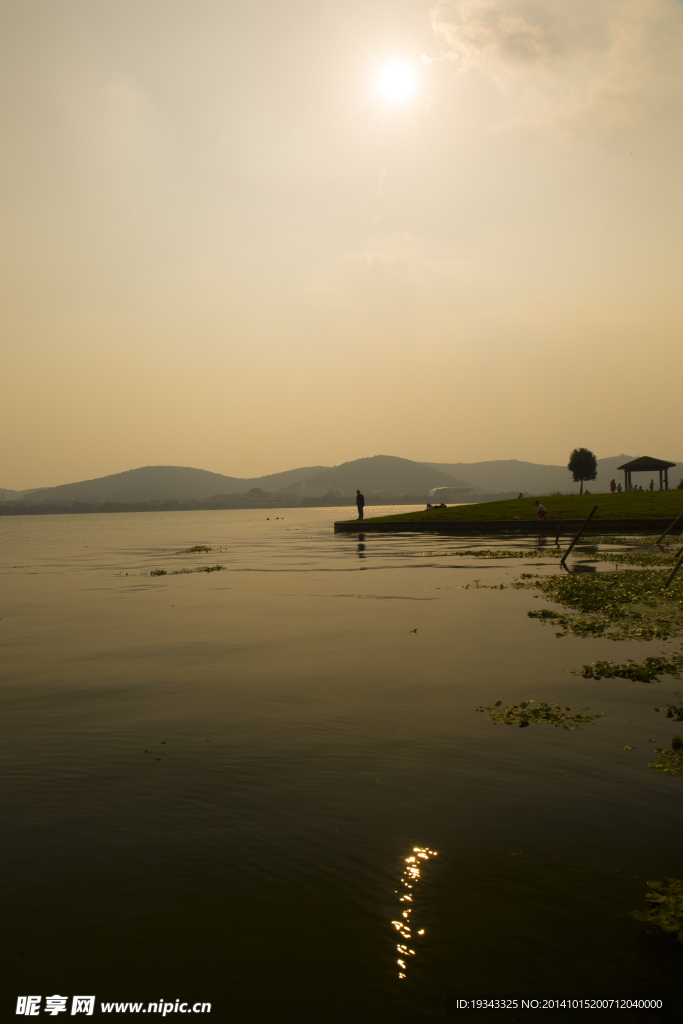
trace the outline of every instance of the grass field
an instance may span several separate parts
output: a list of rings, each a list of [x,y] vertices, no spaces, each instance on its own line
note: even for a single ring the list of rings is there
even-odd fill
[[[619,494],[561,495],[538,498],[546,508],[551,519],[557,521],[564,519],[585,519],[594,506],[599,506],[593,519],[674,519],[683,512],[683,489],[664,492],[632,492]],[[525,498],[455,506],[444,509],[429,510],[371,518],[366,522],[421,521],[448,522],[452,521],[533,520],[538,519],[533,498]]]

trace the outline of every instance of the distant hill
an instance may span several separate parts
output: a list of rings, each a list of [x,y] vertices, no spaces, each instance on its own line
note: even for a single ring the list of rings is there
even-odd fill
[[[578,490],[579,484],[574,483],[570,471],[564,466],[546,465],[514,460],[498,460],[475,463],[426,463],[447,473],[460,476],[478,490],[523,492],[529,494],[545,494],[556,491],[563,493]],[[619,473],[616,467],[637,457],[623,454],[619,456],[598,459],[598,477],[586,485],[592,493],[608,492],[610,480],[614,478],[623,485],[623,473]],[[677,469],[669,472],[670,486],[676,486],[678,482],[677,470],[683,476],[683,461],[677,464]],[[633,481],[646,487],[649,483],[644,474]],[[654,483],[658,487],[658,477]]]
[[[139,468],[99,478],[37,490],[28,495],[31,501],[66,501],[73,500],[94,502],[109,501],[151,501],[172,498],[202,498],[218,493],[243,493],[254,487],[275,491],[283,490],[296,484],[305,476],[319,472],[322,467],[316,466],[297,469],[256,478],[235,478],[195,468],[167,466],[156,466]]]
[[[318,466],[304,467],[256,478],[235,478],[195,468],[167,466],[143,467],[99,478],[35,490],[28,496],[31,501],[123,502],[205,498],[215,494],[243,494],[256,487],[273,492],[290,490],[304,495],[336,489],[347,495],[355,493],[356,488],[372,493],[427,495],[429,489],[439,486],[467,486],[440,470],[404,459],[388,456],[376,456],[329,468]]]
[[[472,488],[475,493],[459,500],[486,500],[487,492],[494,494],[520,492],[540,495],[555,491],[570,492],[578,489],[566,467],[510,460],[502,460],[474,463],[422,463],[391,456],[376,456],[354,460],[334,467],[303,467],[255,478],[237,478],[190,467],[164,466],[143,467],[99,478],[51,487],[21,491],[5,490],[4,501],[67,502],[125,502],[207,498],[215,494],[244,494],[254,487],[271,492],[292,491],[304,497],[324,494],[329,490],[337,490],[348,497],[359,487],[369,503],[374,495],[402,495],[425,496],[436,487]],[[621,479],[616,466],[633,458],[627,454],[598,460],[598,479],[587,486],[594,493],[607,490],[611,478]],[[683,473],[683,459],[670,474],[670,486],[675,487]],[[636,481],[646,486],[649,482],[644,475]]]
[[[0,488],[0,499],[6,501],[17,501],[26,498],[30,499],[32,494],[37,490],[35,489],[21,490],[20,491],[4,488]]]
[[[317,474],[307,477],[304,484],[308,487],[337,489],[346,496],[355,494],[356,489],[360,489],[369,503],[373,494],[401,495],[405,494],[426,496],[430,489],[441,486],[458,487],[467,487],[467,484],[438,468],[398,457],[379,455],[372,457],[354,460],[335,467],[327,468]]]

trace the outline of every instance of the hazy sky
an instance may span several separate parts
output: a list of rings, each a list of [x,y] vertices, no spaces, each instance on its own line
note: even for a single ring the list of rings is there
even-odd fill
[[[256,475],[301,465],[330,464],[379,453],[440,462],[509,458],[562,463],[577,444],[604,456],[624,452],[669,457],[680,451],[682,353],[683,3],[671,0],[295,0],[5,0],[0,13],[2,268],[2,486],[45,486],[151,464],[191,465],[234,475]]]

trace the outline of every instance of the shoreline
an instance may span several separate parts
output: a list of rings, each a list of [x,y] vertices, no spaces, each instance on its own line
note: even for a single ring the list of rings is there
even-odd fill
[[[585,520],[581,518],[567,519],[561,520],[443,520],[412,520],[388,521],[366,520],[335,521],[334,533],[364,533],[369,532],[390,533],[486,534],[517,533],[527,535],[556,536],[558,532],[563,536],[576,532]],[[672,525],[672,518],[664,519],[593,519],[585,527],[584,534],[663,532]]]

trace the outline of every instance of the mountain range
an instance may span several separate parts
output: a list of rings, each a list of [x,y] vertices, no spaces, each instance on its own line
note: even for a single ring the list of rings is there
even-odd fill
[[[142,467],[95,479],[26,491],[4,490],[4,501],[27,500],[31,502],[127,502],[203,498],[218,494],[243,494],[255,488],[271,492],[291,492],[303,497],[318,496],[333,491],[352,497],[357,487],[365,494],[366,502],[371,502],[373,494],[406,495],[424,497],[434,488],[445,487],[471,491],[471,495],[463,495],[457,500],[486,500],[487,494],[498,496],[507,492],[521,492],[537,495],[558,491],[569,492],[578,489],[566,467],[511,460],[499,460],[471,463],[425,463],[389,456],[376,456],[354,460],[334,467],[310,466],[254,478],[238,478],[189,467],[165,466]],[[619,479],[618,465],[631,460],[635,456],[622,455],[598,460],[598,478],[587,485],[592,492],[606,491],[612,478]],[[677,485],[676,470],[670,474],[672,487]],[[650,482],[643,477],[643,487]]]

